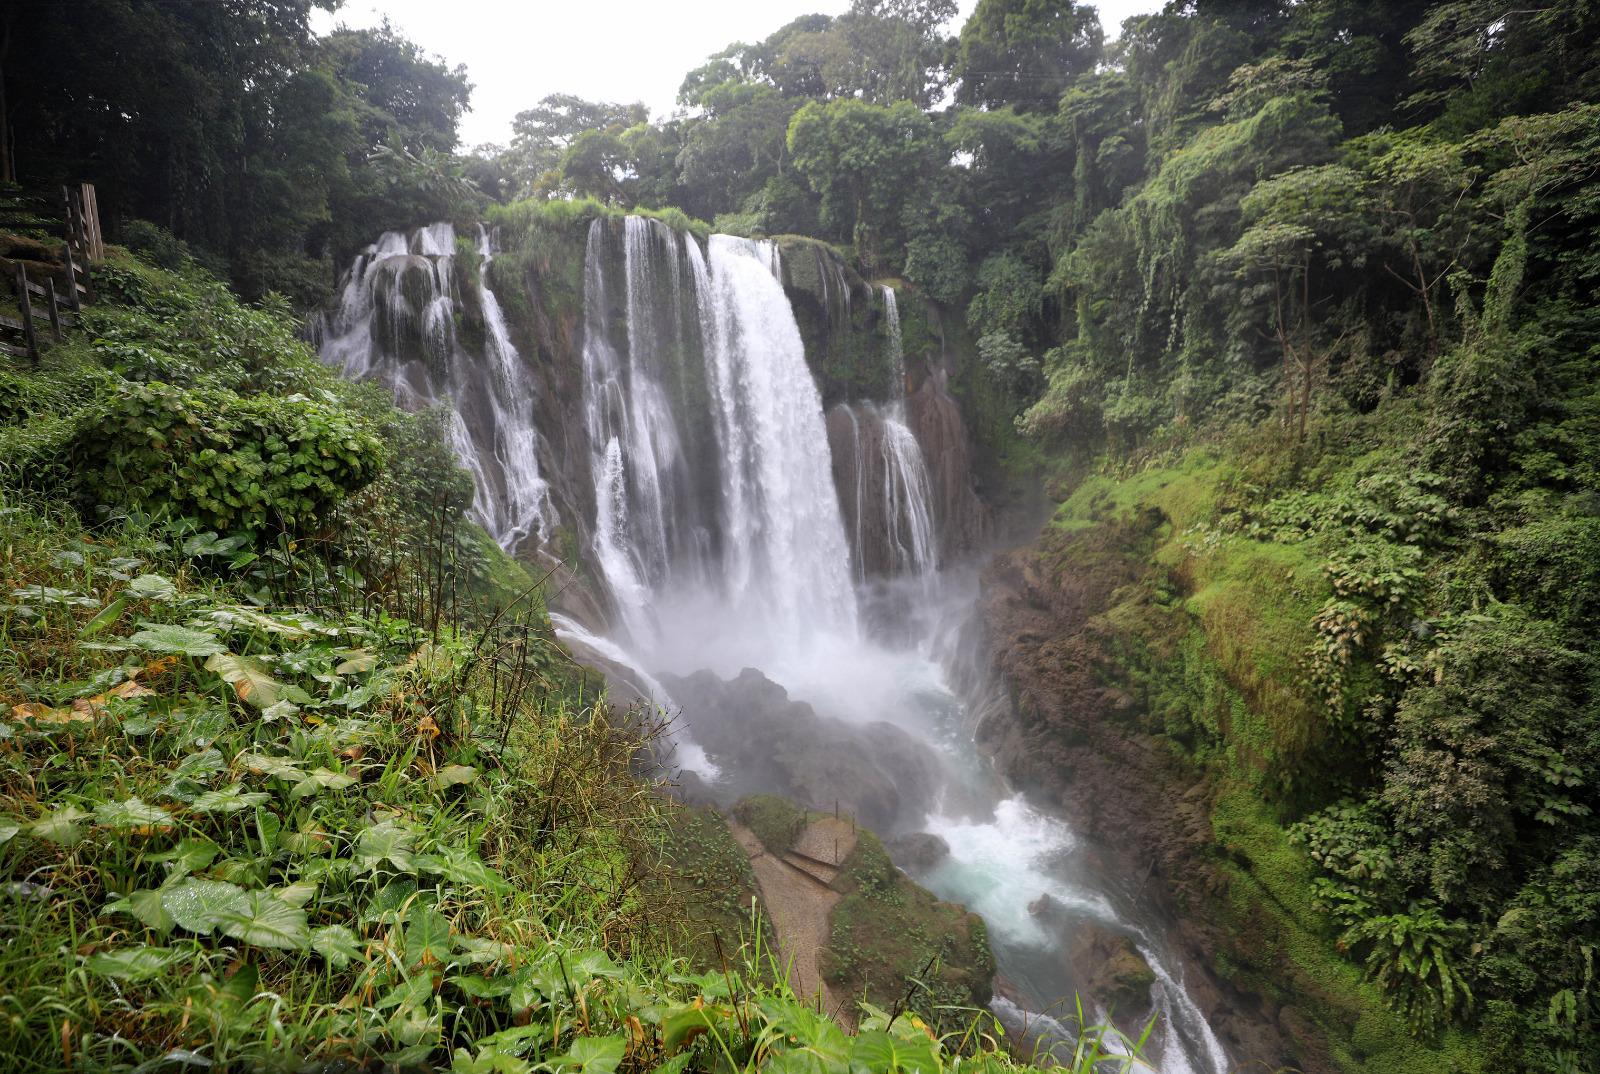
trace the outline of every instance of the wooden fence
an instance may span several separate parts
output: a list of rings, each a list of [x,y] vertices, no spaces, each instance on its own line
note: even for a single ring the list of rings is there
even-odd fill
[[[78,187],[63,187],[67,218],[67,238],[62,247],[66,286],[58,289],[55,272],[44,272],[42,282],[30,277],[27,264],[21,261],[3,262],[8,283],[17,300],[19,318],[0,315],[0,353],[27,359],[37,366],[40,358],[39,335],[46,328],[58,342],[63,338],[63,329],[77,324],[84,303],[93,300],[89,263],[105,256],[93,184],[83,184]]]

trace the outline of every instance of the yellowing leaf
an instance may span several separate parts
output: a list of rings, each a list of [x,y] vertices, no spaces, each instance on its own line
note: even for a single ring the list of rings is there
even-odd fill
[[[211,671],[233,686],[239,699],[260,709],[267,709],[283,700],[284,686],[269,674],[264,663],[256,658],[223,652],[211,656],[204,665],[206,670]]]

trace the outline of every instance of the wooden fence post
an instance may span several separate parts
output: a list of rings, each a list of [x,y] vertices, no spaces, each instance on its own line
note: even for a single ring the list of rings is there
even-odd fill
[[[69,283],[68,292],[68,304],[74,313],[81,313],[81,304],[78,287],[78,271],[72,253],[71,243],[64,243],[64,254]],[[87,279],[84,286],[87,291]]]
[[[46,293],[45,298],[54,339],[59,342],[63,339],[63,335],[58,300],[53,276],[47,276],[45,284]]]
[[[79,202],[87,246],[87,259],[91,261],[104,259],[105,254],[98,210],[97,197],[94,185],[90,183],[83,183],[80,188]]]
[[[26,270],[21,262],[16,262],[15,267],[16,283],[26,344],[32,363],[37,366],[40,359],[38,344],[34,325]]]

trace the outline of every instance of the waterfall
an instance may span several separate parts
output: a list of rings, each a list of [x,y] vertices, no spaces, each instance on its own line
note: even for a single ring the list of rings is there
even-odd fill
[[[480,290],[486,334],[486,350],[493,375],[492,391],[494,456],[503,477],[504,496],[493,496],[489,482],[475,480],[474,514],[499,544],[510,549],[532,534],[543,544],[555,526],[555,513],[548,484],[540,474],[537,460],[539,437],[534,420],[534,401],[524,363],[511,339],[498,298],[489,283],[489,266],[494,254],[491,231],[479,225]]]
[[[903,343],[896,291],[891,285],[884,285],[882,289],[889,354],[894,375],[894,388],[896,400],[903,404],[906,388],[906,371],[904,357]]]
[[[510,549],[529,539],[545,542],[557,525],[556,513],[538,463],[539,440],[528,368],[512,341],[497,297],[487,281],[493,253],[491,233],[480,226],[477,247],[485,340],[482,355],[467,354],[455,328],[463,303],[455,284],[456,235],[451,223],[434,223],[411,234],[389,231],[360,253],[345,275],[337,306],[317,324],[321,358],[351,379],[379,379],[390,387],[400,405],[415,411],[448,404],[447,434],[456,455],[473,480],[472,516],[499,544]]]
[[[887,359],[893,372],[893,397],[883,405],[866,402],[836,405],[828,421],[836,480],[849,524],[852,566],[858,586],[870,578],[907,576],[931,582],[939,565],[939,540],[932,507],[932,483],[922,448],[907,421],[905,393],[906,376],[896,293],[891,286],[882,287],[885,319]]]
[[[663,639],[660,619],[675,607],[665,595],[714,590],[743,628],[794,644],[817,628],[854,631],[855,607],[843,524],[833,487],[819,394],[805,361],[803,342],[779,277],[778,252],[773,244],[714,235],[704,256],[696,242],[653,220],[630,216],[623,223],[622,295],[614,294],[613,227],[602,219],[592,223],[586,245],[583,358],[585,413],[597,510],[593,552],[633,644],[647,649]],[[703,465],[686,465],[692,448]]]
[[[719,235],[710,240],[712,355],[719,433],[726,470],[724,539],[730,550],[725,582],[734,603],[753,613],[762,609],[779,636],[796,641],[818,631],[855,632],[855,599],[849,575],[848,546],[833,480],[820,395],[805,361],[804,346],[790,304],[776,273],[776,250],[773,244]]]
[[[994,696],[951,691],[948,676],[963,669],[934,641],[969,619],[978,603],[976,574],[957,560],[975,527],[964,426],[937,367],[919,371],[919,390],[909,399],[900,312],[894,288],[882,287],[882,343],[893,381],[885,398],[837,403],[826,412],[784,284],[785,267],[776,244],[716,235],[705,245],[652,219],[593,220],[584,243],[580,407],[550,413],[552,442],[570,454],[563,492],[587,481],[593,493],[593,518],[569,518],[615,615],[607,624],[596,600],[580,616],[551,612],[563,642],[656,706],[672,707],[665,685],[702,670],[729,679],[752,667],[820,715],[880,733],[885,723],[928,744],[938,758],[920,777],[892,776],[896,789],[925,777],[931,812],[911,821],[947,839],[949,855],[918,878],[939,896],[969,903],[985,913],[998,964],[1022,1001],[1042,1011],[1063,994],[1061,935],[1040,929],[1030,909],[1044,893],[1136,939],[1157,980],[1150,1002],[1162,1015],[1162,1069],[1221,1074],[1229,1059],[1183,984],[1183,968],[1136,908],[1064,856],[1075,837],[1064,821],[1031,807],[974,749],[967,708]],[[537,459],[548,450],[535,424],[540,384],[566,389],[518,352],[490,278],[497,254],[491,230],[477,231],[478,288],[458,286],[456,236],[448,223],[407,234],[388,232],[354,260],[335,308],[318,325],[322,358],[352,377],[382,379],[409,408],[450,404],[448,435],[474,485],[473,515],[507,548],[551,538],[559,521]],[[671,735],[681,764],[698,771],[713,795],[739,758],[693,744],[701,711],[686,710]],[[851,278],[838,260],[815,249],[828,323],[852,325]],[[795,797],[805,797],[807,757],[790,761],[773,750],[773,761],[802,766],[791,773]],[[473,295],[482,311],[483,345],[473,353]]]

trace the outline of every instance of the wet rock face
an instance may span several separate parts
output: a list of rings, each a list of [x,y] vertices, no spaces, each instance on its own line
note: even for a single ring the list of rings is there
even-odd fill
[[[927,790],[938,785],[938,763],[930,748],[898,727],[884,723],[857,725],[817,714],[809,704],[791,700],[784,689],[752,668],[725,681],[706,670],[684,678],[664,677],[663,684],[682,708],[689,733],[725,775],[717,790],[730,801],[755,793],[776,794],[812,810],[849,812],[875,831],[891,832],[922,823],[933,804]]]
[[[857,272],[826,244],[794,236],[778,240],[781,253],[782,280],[805,345],[807,362],[817,382],[825,409],[842,402],[894,399],[899,394],[879,302]]]
[[[904,868],[913,873],[925,872],[940,864],[950,855],[949,843],[939,835],[926,832],[906,833],[890,840],[887,845],[893,859]]]
[[[1326,1040],[1301,1010],[1217,979],[1208,969],[1218,953],[1247,964],[1251,939],[1226,930],[1205,911],[1227,890],[1215,863],[1213,834],[1204,778],[1146,730],[1146,714],[1136,691],[1128,690],[1109,628],[1100,619],[1118,588],[1141,581],[1151,566],[1136,552],[1158,517],[1131,520],[1094,534],[1047,535],[1035,546],[998,556],[984,573],[981,606],[991,671],[1005,685],[1011,704],[990,708],[977,731],[978,742],[1017,784],[1061,808],[1084,834],[1104,848],[1107,869],[1144,879],[1143,891],[1164,915],[1168,941],[1185,968],[1185,987],[1233,1055],[1265,1069],[1293,1068],[1314,1074],[1336,1071]],[[1091,936],[1071,944],[1080,980],[1111,995],[1128,993],[1142,978],[1138,963],[1109,938]],[[1047,919],[1059,909],[1040,903],[1039,914]]]
[[[1057,934],[1071,979],[1081,982],[1080,993],[1087,1004],[1110,1011],[1119,1029],[1136,1037],[1153,1010],[1150,990],[1156,979],[1154,972],[1129,935],[1105,925],[1085,915],[1073,913],[1046,893],[1029,906],[1029,910],[1044,926]]]
[[[932,484],[933,513],[937,523],[942,554],[948,559],[980,548],[989,529],[988,512],[975,490],[970,435],[958,404],[946,389],[943,371],[934,370],[907,400],[907,421],[922,450]]]

